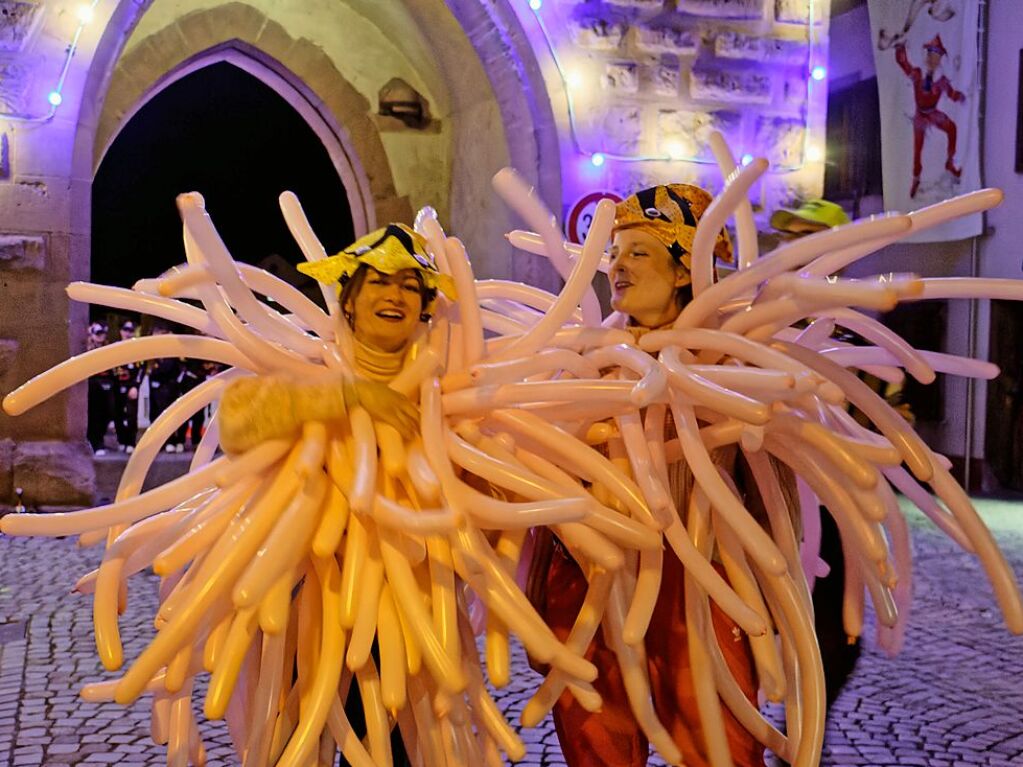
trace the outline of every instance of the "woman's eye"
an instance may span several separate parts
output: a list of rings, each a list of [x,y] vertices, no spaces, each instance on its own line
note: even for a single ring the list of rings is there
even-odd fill
[[[411,292],[418,293],[419,289],[418,284],[414,283],[409,283],[411,284],[406,284],[402,286],[404,290]]]

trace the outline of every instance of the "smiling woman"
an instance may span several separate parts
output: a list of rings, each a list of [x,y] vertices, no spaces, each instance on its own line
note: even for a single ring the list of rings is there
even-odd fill
[[[345,420],[349,409],[358,404],[378,420],[394,425],[406,437],[415,429],[415,408],[409,400],[386,386],[403,368],[407,349],[419,324],[428,321],[438,290],[453,298],[454,292],[449,276],[440,274],[427,253],[423,238],[403,224],[393,224],[368,234],[335,256],[298,266],[301,271],[340,290],[340,304],[352,335],[352,363],[359,376],[350,382],[334,375],[318,381],[300,381],[281,376],[260,376],[234,381],[224,392],[218,413],[222,444],[228,452],[241,453],[267,440],[296,435],[305,422]]]

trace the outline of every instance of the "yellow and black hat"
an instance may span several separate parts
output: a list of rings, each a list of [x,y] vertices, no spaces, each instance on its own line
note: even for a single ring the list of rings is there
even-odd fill
[[[637,227],[642,227],[663,243],[677,263],[691,271],[692,246],[698,222],[713,200],[711,195],[699,187],[687,184],[669,184],[643,189],[617,204],[613,231]],[[715,257],[730,264],[733,259],[733,249],[727,230],[723,229],[718,233],[714,248]]]
[[[314,278],[321,283],[343,285],[361,265],[367,265],[384,274],[393,274],[404,269],[412,268],[419,271],[427,288],[440,291],[454,301],[456,294],[452,277],[440,272],[427,252],[425,239],[408,226],[398,223],[393,223],[367,234],[339,253],[319,261],[302,263],[297,266],[299,271]]]

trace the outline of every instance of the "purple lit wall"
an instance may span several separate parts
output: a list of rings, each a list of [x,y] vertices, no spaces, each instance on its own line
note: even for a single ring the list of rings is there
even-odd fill
[[[683,181],[718,189],[722,183],[705,138],[714,129],[724,133],[737,159],[764,155],[772,164],[771,172],[753,191],[755,208],[765,215],[777,206],[822,193],[827,84],[828,0],[635,0],[512,0],[542,67],[558,123],[565,215],[577,199],[597,189],[623,195],[656,182]]]

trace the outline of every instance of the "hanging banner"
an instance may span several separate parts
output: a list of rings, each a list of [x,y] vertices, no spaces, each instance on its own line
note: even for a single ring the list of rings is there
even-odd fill
[[[980,188],[977,50],[978,8],[977,0],[868,0],[880,105],[884,201],[886,210],[907,212]],[[951,222],[905,239],[909,242],[933,242],[963,239],[981,234],[982,218],[979,214]]]

